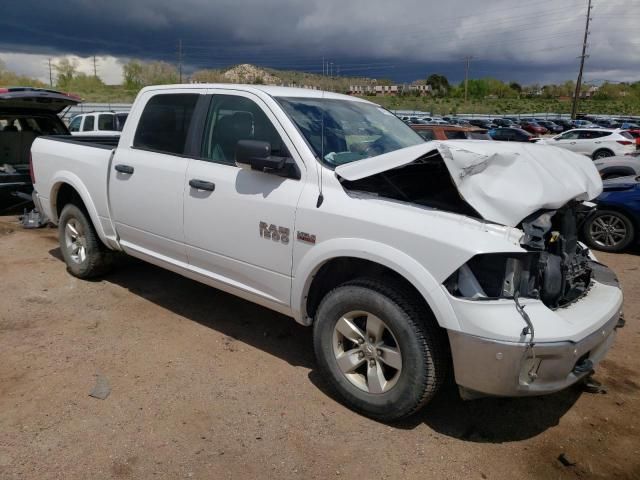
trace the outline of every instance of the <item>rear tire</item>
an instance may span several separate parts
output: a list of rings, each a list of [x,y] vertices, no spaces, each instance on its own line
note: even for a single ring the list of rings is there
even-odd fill
[[[449,368],[448,346],[445,334],[422,302],[396,288],[390,287],[377,280],[359,279],[344,284],[329,292],[323,299],[318,308],[314,325],[314,348],[319,369],[337,395],[352,409],[372,418],[383,421],[392,421],[414,414],[433,398],[446,378]]]
[[[629,246],[635,237],[635,230],[633,222],[624,214],[614,210],[598,209],[595,213],[587,218],[583,226],[583,234],[585,241],[591,248],[608,252],[620,252]]]
[[[61,211],[58,226],[58,234],[61,251],[69,273],[78,278],[85,279],[96,277],[109,271],[113,262],[113,254],[100,240],[86,212],[73,204],[67,204]]]

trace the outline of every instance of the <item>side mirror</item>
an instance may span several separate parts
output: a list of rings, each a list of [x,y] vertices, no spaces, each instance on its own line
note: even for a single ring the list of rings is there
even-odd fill
[[[237,144],[235,152],[235,160],[236,164],[241,164],[248,165],[253,169],[264,171],[265,169],[274,170],[280,170],[284,165],[285,157],[271,157],[271,146],[269,142],[250,140],[240,140]]]
[[[301,178],[299,169],[291,157],[281,157],[271,155],[271,144],[268,142],[253,140],[239,140],[236,146],[235,155],[235,161],[237,166],[242,167],[248,166],[253,170],[258,170],[267,173],[271,173],[285,177],[299,179]]]

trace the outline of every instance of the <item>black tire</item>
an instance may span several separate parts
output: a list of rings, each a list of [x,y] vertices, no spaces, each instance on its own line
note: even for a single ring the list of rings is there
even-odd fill
[[[592,155],[592,159],[595,160],[602,158],[606,158],[609,157],[614,156],[614,154],[611,150],[605,149],[595,151]]]
[[[635,237],[635,228],[633,223],[629,217],[619,211],[603,209],[598,209],[595,213],[587,218],[583,226],[583,236],[587,245],[594,249],[609,252],[620,252],[629,246]],[[609,237],[604,226],[610,225],[617,230],[624,230],[613,232]]]
[[[113,254],[100,240],[88,216],[84,210],[73,204],[66,204],[62,210],[58,224],[58,235],[61,251],[69,273],[78,278],[85,279],[96,277],[109,271],[113,262]],[[66,232],[69,225],[73,225],[76,230],[82,234],[77,241],[69,247],[69,239]],[[80,243],[84,246],[84,255],[74,254],[74,247]]]
[[[450,359],[446,335],[420,300],[404,293],[401,289],[393,288],[373,279],[359,279],[344,284],[329,292],[322,300],[317,311],[314,326],[314,349],[319,369],[331,387],[350,408],[367,416],[385,422],[397,420],[412,415],[429,402],[436,394],[447,377]],[[402,367],[392,388],[382,393],[370,393],[355,386],[339,368],[334,345],[334,329],[342,316],[355,311],[369,312],[383,321],[397,343],[402,359]],[[365,360],[366,369],[369,361]]]

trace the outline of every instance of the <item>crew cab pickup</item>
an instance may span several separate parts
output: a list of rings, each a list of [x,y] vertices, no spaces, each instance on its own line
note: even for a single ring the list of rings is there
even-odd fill
[[[415,413],[436,394],[448,375],[452,375],[464,397],[538,395],[561,390],[591,374],[614,341],[616,329],[621,324],[622,293],[614,274],[577,240],[580,219],[603,186],[591,159],[553,146],[460,140],[427,142],[387,110],[362,99],[314,90],[259,86],[200,84],[150,87],[139,92],[116,149],[107,145],[80,143],[68,138],[37,138],[32,148],[33,173],[39,206],[59,228],[60,245],[69,273],[83,279],[106,273],[114,253],[121,251],[282,313],[313,329],[313,342],[319,370],[348,406],[376,419],[391,420]]]

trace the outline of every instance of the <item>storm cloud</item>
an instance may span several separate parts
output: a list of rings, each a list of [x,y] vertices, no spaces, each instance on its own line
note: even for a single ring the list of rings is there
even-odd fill
[[[188,70],[221,67],[239,63],[250,63],[281,68],[321,72],[323,57],[341,69],[340,74],[391,78],[398,81],[409,81],[434,72],[444,73],[454,81],[460,80],[464,72],[462,57],[472,55],[472,77],[490,76],[527,83],[568,80],[575,77],[586,15],[586,0],[527,3],[520,0],[495,0],[489,3],[470,0],[427,1],[423,0],[324,0],[320,2],[306,2],[299,0],[114,0],[99,2],[86,0],[50,1],[21,0],[4,9],[0,21],[0,56],[14,69],[30,74],[37,68],[39,78],[44,76],[43,60],[47,56],[72,55],[102,57],[101,69],[115,71],[121,62],[131,58],[176,62],[178,41],[182,41],[184,62]],[[640,80],[640,0],[594,0],[593,16],[585,78],[588,82]]]

